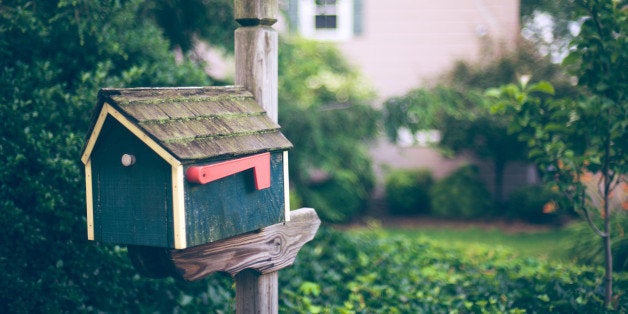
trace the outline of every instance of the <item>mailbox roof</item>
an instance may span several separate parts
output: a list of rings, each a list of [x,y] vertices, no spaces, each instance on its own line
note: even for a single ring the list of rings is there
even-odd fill
[[[190,87],[188,88],[150,88],[104,89],[99,90],[97,116],[105,102],[113,107],[162,147],[182,162],[243,155],[276,150],[283,150],[293,147],[280,131],[280,127],[267,116],[263,108],[258,105],[252,94],[241,87]],[[91,134],[94,130],[92,125]]]

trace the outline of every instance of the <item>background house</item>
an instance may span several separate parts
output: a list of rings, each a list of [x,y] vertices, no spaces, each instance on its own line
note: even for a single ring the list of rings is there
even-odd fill
[[[379,104],[392,96],[399,96],[416,87],[427,86],[442,73],[452,67],[455,61],[462,60],[472,61],[479,60],[485,55],[492,55],[496,52],[514,49],[520,32],[519,9],[519,0],[394,0],[390,1],[366,0],[291,0],[287,2],[291,29],[308,38],[335,42],[348,59],[371,81],[377,92]],[[408,168],[429,167],[438,179],[471,159],[463,156],[453,159],[445,159],[437,152],[422,145],[412,145],[412,137],[400,145],[394,145],[382,138],[371,148],[376,172],[381,175],[385,167]],[[537,181],[537,175],[533,168],[513,163],[506,171],[505,186],[506,193],[519,185]],[[485,181],[492,189],[492,167],[480,164]]]
[[[296,28],[302,36],[313,39],[335,41],[347,57],[371,80],[381,99],[403,94],[410,89],[424,84],[452,66],[455,60],[477,60],[485,49],[506,49],[513,48],[519,35],[519,0],[396,0],[388,1],[366,0],[290,0],[289,5],[291,26]]]

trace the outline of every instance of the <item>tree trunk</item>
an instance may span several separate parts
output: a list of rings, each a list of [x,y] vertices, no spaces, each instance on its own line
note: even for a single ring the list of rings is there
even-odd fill
[[[609,165],[611,157],[610,148],[611,144],[610,133],[605,140],[605,149],[603,158],[603,169],[604,183],[603,197],[604,205],[603,203],[604,211],[604,235],[603,239],[604,243],[605,259],[605,307],[610,308],[613,295],[613,281],[612,277],[613,271],[613,265],[611,243],[611,225],[610,223],[611,215],[609,203],[610,190],[613,176],[609,172]]]
[[[503,185],[505,168],[506,164],[503,160],[497,159],[494,162],[494,202],[495,210],[500,210],[504,202],[504,190]]]
[[[610,219],[607,215],[604,220],[605,227],[605,231],[606,235],[603,239],[604,243],[605,259],[605,305],[608,309],[611,305],[613,294],[613,281],[612,277],[613,271],[613,260],[611,246],[610,223]],[[605,212],[608,216],[608,210],[607,212],[608,205],[605,205]]]

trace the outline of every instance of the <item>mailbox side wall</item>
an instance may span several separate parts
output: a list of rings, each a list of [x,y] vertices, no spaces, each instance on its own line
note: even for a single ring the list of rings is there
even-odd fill
[[[252,169],[202,185],[185,182],[186,229],[188,246],[193,246],[215,241],[258,229],[284,221],[285,205],[283,163],[283,153],[280,151],[271,153],[271,188],[256,190]]]
[[[171,166],[113,118],[107,117],[91,157],[92,163],[92,178],[94,209],[94,240],[110,243],[166,247],[173,247],[172,214],[172,193]],[[122,154],[132,154],[137,158],[134,165],[126,167],[121,164]]]

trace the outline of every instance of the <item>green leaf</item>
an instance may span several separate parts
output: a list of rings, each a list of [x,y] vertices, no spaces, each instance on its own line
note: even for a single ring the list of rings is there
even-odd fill
[[[489,97],[493,97],[498,98],[502,95],[502,92],[500,88],[490,88],[486,90],[485,95]]]
[[[530,85],[528,92],[532,93],[533,92],[537,92],[544,93],[549,95],[553,95],[555,94],[555,90],[552,84],[546,81],[540,81],[540,82]]]
[[[562,62],[562,66],[567,67],[578,65],[576,64],[579,63],[581,58],[581,53],[577,51],[572,51],[568,56],[564,58]]]

